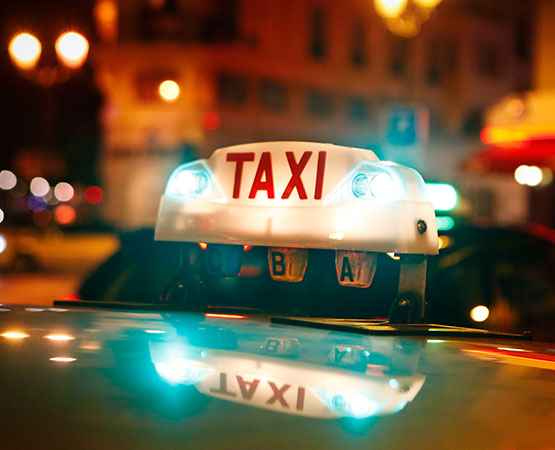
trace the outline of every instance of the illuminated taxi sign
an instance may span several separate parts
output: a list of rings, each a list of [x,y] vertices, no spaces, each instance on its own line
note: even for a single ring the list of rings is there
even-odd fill
[[[398,254],[437,254],[437,235],[433,205],[427,201],[423,179],[414,170],[388,162],[380,162],[372,151],[317,143],[297,142],[270,142],[235,146],[217,150],[210,158],[178,167],[171,176],[162,200],[155,235],[157,240],[181,241],[297,248],[323,248],[339,250],[378,252],[394,252]],[[427,223],[426,232],[421,232],[416,225],[421,222]]]

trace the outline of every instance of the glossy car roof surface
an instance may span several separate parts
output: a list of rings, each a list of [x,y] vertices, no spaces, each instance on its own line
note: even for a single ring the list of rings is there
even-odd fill
[[[396,330],[381,334],[379,326],[364,325],[355,333],[285,324],[237,315],[208,317],[204,314],[152,311],[115,311],[96,308],[31,308],[3,306],[0,313],[0,392],[3,447],[112,448],[337,448],[343,446],[358,448],[546,448],[555,446],[555,345],[500,337],[479,337],[454,330],[446,333],[440,329],[410,336]]]

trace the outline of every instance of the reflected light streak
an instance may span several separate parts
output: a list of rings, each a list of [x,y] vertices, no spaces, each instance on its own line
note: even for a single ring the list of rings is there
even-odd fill
[[[248,317],[244,315],[232,314],[209,313],[204,313],[205,317],[209,318],[213,318],[234,319],[244,319],[248,318]]]
[[[64,334],[52,334],[44,336],[47,339],[54,341],[66,341],[73,340],[76,338],[75,337],[70,335]]]
[[[27,333],[18,331],[9,331],[0,335],[1,336],[8,339],[19,339],[28,338],[29,336]]]
[[[167,331],[151,329],[148,329],[143,331],[146,333],[151,334],[165,334],[166,332]]]
[[[61,357],[55,357],[49,358],[50,361],[57,362],[72,362],[77,360],[77,358],[71,357],[63,357],[59,356]]]

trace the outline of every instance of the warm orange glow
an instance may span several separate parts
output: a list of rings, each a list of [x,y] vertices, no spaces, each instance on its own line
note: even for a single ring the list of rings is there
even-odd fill
[[[52,341],[67,341],[75,339],[75,337],[70,335],[64,334],[50,334],[43,337]]]
[[[430,8],[428,9],[434,8],[441,3],[442,0],[414,0],[414,1],[417,5],[426,8]]]
[[[26,333],[18,331],[9,331],[0,335],[1,336],[8,339],[21,339],[29,337],[30,336]]]
[[[175,81],[171,80],[165,80],[160,84],[159,89],[159,94],[162,99],[167,102],[172,102],[176,100],[179,96],[180,92],[180,87]]]
[[[205,317],[210,318],[214,318],[233,319],[246,319],[247,317],[248,316],[234,314],[230,314],[210,313],[205,313]]]
[[[72,362],[77,360],[77,358],[71,357],[53,357],[48,359],[51,361],[58,362]]]
[[[375,9],[381,17],[388,18],[394,18],[400,16],[405,10],[407,6],[408,0],[374,0]]]
[[[99,33],[104,42],[112,42],[117,39],[118,23],[118,8],[116,2],[113,0],[98,0],[94,8],[93,13],[96,20]]]
[[[481,132],[481,139],[484,144],[489,145],[509,144],[529,141],[534,140],[555,139],[555,123],[545,123],[543,124],[524,124],[508,126],[489,126],[484,128]]]
[[[71,224],[75,219],[76,213],[74,208],[68,205],[61,205],[56,207],[54,215],[57,222],[63,225]]]
[[[203,242],[200,242],[198,243],[200,247],[202,250],[206,250],[207,248],[207,243]]]
[[[12,60],[16,66],[22,69],[32,69],[37,63],[40,57],[42,47],[40,41],[34,36],[28,33],[21,33],[13,38],[10,42],[9,47],[9,53]]]
[[[439,245],[439,249],[443,249],[448,247],[452,245],[454,239],[449,236],[443,235],[438,237]]]
[[[89,49],[89,44],[87,39],[82,35],[76,32],[68,32],[59,36],[55,43],[55,48],[57,56],[61,63],[70,68],[76,69],[82,66],[87,57]]]

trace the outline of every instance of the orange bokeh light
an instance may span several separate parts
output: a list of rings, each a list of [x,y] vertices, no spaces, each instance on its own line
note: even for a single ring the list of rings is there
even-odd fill
[[[58,223],[64,225],[72,223],[75,219],[76,215],[74,208],[68,205],[59,205],[55,210],[55,218]]]

